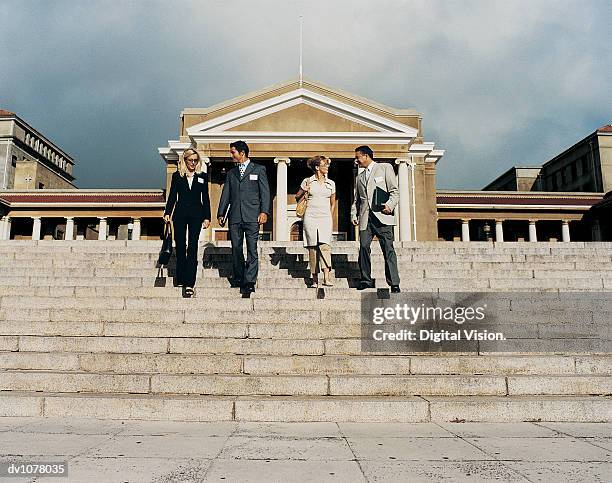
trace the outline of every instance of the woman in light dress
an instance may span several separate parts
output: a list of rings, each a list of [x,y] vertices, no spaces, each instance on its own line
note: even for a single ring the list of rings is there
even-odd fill
[[[336,189],[334,181],[327,177],[331,160],[325,156],[319,155],[308,160],[307,164],[314,174],[310,177],[303,180],[296,196],[296,201],[300,201],[303,196],[308,195],[307,207],[303,219],[303,239],[304,247],[308,248],[310,268],[314,287],[318,287],[319,283],[318,276],[319,270],[323,272],[323,286],[333,286],[330,278],[331,262],[332,216],[336,200]]]

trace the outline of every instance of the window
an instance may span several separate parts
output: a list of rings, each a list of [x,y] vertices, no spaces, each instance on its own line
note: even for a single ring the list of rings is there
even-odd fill
[[[44,189],[44,183],[39,182],[38,185],[38,189]]]
[[[17,160],[17,156],[16,155],[12,155],[12,162],[11,160],[12,167],[16,167]]]

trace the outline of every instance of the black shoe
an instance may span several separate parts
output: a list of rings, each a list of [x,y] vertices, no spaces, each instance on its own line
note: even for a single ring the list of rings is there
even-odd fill
[[[194,289],[191,287],[183,287],[183,297],[186,298],[192,298],[194,295]]]
[[[400,286],[398,285],[392,285],[391,288],[391,293],[400,293],[401,291]]]
[[[357,290],[362,290],[370,288],[375,288],[375,284],[374,283],[361,281],[357,287]]]
[[[255,284],[253,283],[250,283],[243,285],[240,290],[241,293],[243,294],[247,294],[254,293],[255,291]]]

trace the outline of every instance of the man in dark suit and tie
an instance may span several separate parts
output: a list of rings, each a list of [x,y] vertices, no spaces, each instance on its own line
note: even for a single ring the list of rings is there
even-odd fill
[[[237,141],[230,144],[230,155],[237,165],[228,171],[219,203],[217,215],[219,223],[222,227],[229,220],[229,233],[232,247],[233,269],[233,278],[230,284],[234,287],[240,286],[241,293],[247,294],[254,292],[258,269],[257,243],[259,234],[259,226],[265,224],[270,211],[270,191],[265,167],[249,160],[249,146],[243,141]],[[243,247],[243,241],[246,236],[247,257],[245,265]]]

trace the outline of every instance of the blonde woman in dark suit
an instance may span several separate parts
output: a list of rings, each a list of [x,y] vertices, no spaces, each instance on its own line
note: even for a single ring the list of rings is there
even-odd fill
[[[208,186],[208,177],[206,173],[202,173],[202,161],[198,152],[193,147],[184,151],[179,161],[178,170],[173,174],[169,193],[164,214],[164,219],[167,223],[172,219],[174,228],[173,232],[176,249],[177,267],[176,274],[177,284],[183,287],[183,296],[188,298],[193,297],[197,271],[198,259],[197,252],[200,232],[202,227],[206,228],[210,227],[211,213]],[[187,235],[188,237],[188,245],[186,250]]]

